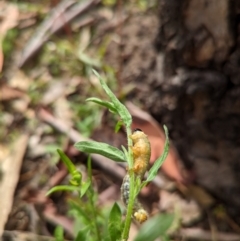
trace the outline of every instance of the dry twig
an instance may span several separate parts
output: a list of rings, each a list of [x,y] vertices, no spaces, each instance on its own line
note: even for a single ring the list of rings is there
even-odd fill
[[[0,237],[1,237],[5,225],[8,219],[8,216],[11,211],[13,200],[15,189],[18,182],[20,170],[21,167],[24,154],[27,147],[28,141],[28,135],[24,134],[16,141],[13,149],[10,154],[1,164],[2,179],[0,183]]]
[[[51,36],[62,28],[71,21],[77,16],[87,11],[93,6],[97,5],[101,0],[93,0],[81,2],[77,4],[75,0],[64,0],[54,8],[51,12],[49,17],[43,22],[29,41],[25,46],[18,66],[21,67],[26,63],[28,59],[32,57],[42,46]]]

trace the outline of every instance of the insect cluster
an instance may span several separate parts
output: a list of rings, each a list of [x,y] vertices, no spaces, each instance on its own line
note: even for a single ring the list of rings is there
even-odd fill
[[[133,169],[132,169],[136,176],[140,177],[140,179],[142,179],[149,166],[149,164],[151,153],[151,148],[150,143],[147,136],[143,131],[139,129],[135,129],[133,133],[130,137],[132,139],[133,143],[132,149],[133,153]],[[134,219],[140,223],[144,222],[148,219],[148,215],[147,211],[145,211],[140,203],[136,197],[134,204],[133,211],[134,211],[133,215]],[[121,193],[122,199],[126,207],[128,205],[130,190],[130,177],[128,173],[127,173],[123,180],[123,182],[121,188]]]
[[[136,197],[133,208],[133,216],[137,222],[142,223],[148,219],[148,215],[147,211],[144,210],[141,204],[138,200]],[[126,174],[126,175],[124,178],[121,188],[121,194],[123,202],[125,205],[126,206],[128,205],[130,190],[130,178],[129,174]]]
[[[146,134],[140,129],[135,129],[133,133],[130,137],[132,139],[133,143],[133,147],[132,147],[134,163],[133,170],[135,174],[140,176],[141,180],[144,176],[144,175],[148,168],[151,154],[151,148],[150,143]]]

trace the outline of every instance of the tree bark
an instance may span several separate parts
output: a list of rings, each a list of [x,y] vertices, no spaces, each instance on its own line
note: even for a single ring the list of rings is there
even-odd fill
[[[170,127],[170,132],[183,160],[187,167],[194,169],[197,182],[209,190],[228,205],[230,213],[240,220],[237,216],[240,210],[240,147],[240,39],[240,2],[236,0],[229,1],[225,0],[160,0],[160,26],[155,45],[158,52],[159,67],[158,69],[159,77],[154,85],[159,87],[152,93],[159,98],[154,100],[151,109],[156,118]]]

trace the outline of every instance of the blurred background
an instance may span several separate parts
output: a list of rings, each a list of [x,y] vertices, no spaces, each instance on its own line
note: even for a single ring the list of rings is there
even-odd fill
[[[114,127],[118,119],[106,110],[84,100],[90,97],[107,98],[92,70],[96,69],[101,75],[105,77],[110,88],[127,107],[133,116],[133,128],[141,128],[149,137],[152,148],[151,164],[162,154],[164,142],[163,123],[168,127],[171,141],[170,153],[156,180],[140,192],[140,198],[152,217],[158,213],[175,213],[179,218],[175,231],[170,240],[224,240],[229,241],[240,240],[240,61],[240,2],[236,0],[149,0],[134,0],[130,1],[116,0],[72,0],[14,1],[0,1],[0,210],[0,232],[4,240],[51,240],[57,227],[62,226],[66,240],[72,240],[77,231],[76,207],[69,205],[69,199],[74,198],[67,192],[58,192],[47,198],[44,194],[53,186],[68,182],[68,173],[66,168],[60,161],[56,149],[61,148],[83,173],[87,173],[86,168],[87,156],[77,151],[72,145],[83,138],[87,138],[108,143],[117,147],[127,144],[124,129],[114,134]],[[101,210],[107,211],[115,201],[120,202],[120,187],[126,168],[106,159],[102,161],[97,158],[92,160],[94,189],[98,198],[97,204]],[[134,237],[140,227],[133,223],[130,240]]]

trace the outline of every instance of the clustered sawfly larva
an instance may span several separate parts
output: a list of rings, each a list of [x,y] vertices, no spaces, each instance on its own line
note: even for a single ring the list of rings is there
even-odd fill
[[[140,176],[141,180],[142,179],[149,166],[150,157],[151,155],[151,148],[150,143],[146,134],[140,129],[135,129],[133,133],[130,137],[132,139],[133,143],[133,148],[132,146],[134,164],[133,166],[133,170],[136,175]]]
[[[133,167],[132,169],[135,174],[136,175],[142,179],[149,166],[149,164],[151,153],[151,148],[150,143],[146,134],[140,129],[135,129],[130,137],[132,139],[133,143],[132,149],[133,155]],[[148,213],[143,208],[136,197],[134,202],[133,211],[133,215],[134,219],[140,223],[141,223],[145,222],[148,218]],[[130,177],[128,173],[127,173],[123,180],[123,182],[121,188],[121,195],[123,202],[127,208],[127,206],[129,201],[130,189]]]
[[[140,223],[141,223],[145,222],[148,218],[148,214],[147,211],[144,210],[142,206],[139,202],[137,198],[136,198],[134,202],[133,211],[133,215],[134,219]],[[129,199],[130,189],[130,177],[127,173],[123,180],[123,182],[121,188],[121,195],[123,202],[125,205],[127,207]]]

